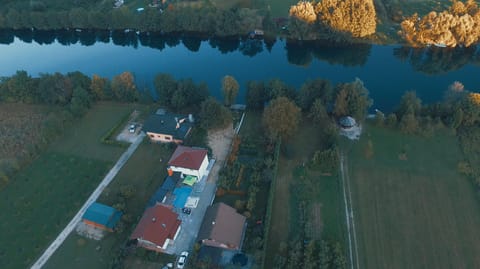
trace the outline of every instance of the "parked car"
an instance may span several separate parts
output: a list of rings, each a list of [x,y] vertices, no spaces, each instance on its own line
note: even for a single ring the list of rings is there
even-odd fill
[[[188,257],[189,253],[187,251],[183,251],[181,254],[177,263],[177,268],[179,269],[183,269],[185,265],[187,257]]]
[[[136,129],[136,125],[135,124],[131,124],[129,127],[129,131],[130,133],[134,133]]]
[[[182,207],[182,212],[188,215],[192,214],[191,213],[191,208],[184,207],[183,209]]]

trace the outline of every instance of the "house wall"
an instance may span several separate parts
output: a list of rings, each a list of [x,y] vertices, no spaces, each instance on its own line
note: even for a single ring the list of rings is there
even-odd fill
[[[179,144],[184,142],[182,140],[174,139],[173,136],[164,134],[152,133],[153,132],[148,132],[146,133],[152,142],[170,143],[174,142],[173,143]]]
[[[83,219],[83,222],[88,225],[99,229],[112,232],[113,230],[103,225],[89,220]]]
[[[229,245],[209,239],[205,239],[201,241],[203,242],[202,243],[207,246],[215,247],[220,248],[231,250],[237,250],[241,249],[237,246],[235,245]]]
[[[164,248],[163,250],[162,246],[159,246],[147,240],[140,239],[136,239],[138,240],[138,244],[137,245],[144,248],[158,252],[163,252]]]
[[[170,166],[171,169],[175,172],[179,172],[184,174],[185,175],[190,175],[195,176],[199,179],[197,180],[201,180],[202,178],[206,173],[208,165],[208,156],[205,156],[204,160],[203,160],[199,170],[195,170],[181,167],[174,166]]]

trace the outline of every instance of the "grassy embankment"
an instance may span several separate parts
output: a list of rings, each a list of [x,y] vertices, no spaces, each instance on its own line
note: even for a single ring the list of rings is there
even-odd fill
[[[471,182],[458,174],[456,168],[457,162],[463,158],[454,136],[439,134],[429,138],[404,135],[394,131],[369,126],[359,142],[352,143],[347,154],[349,176],[351,181],[356,228],[361,268],[480,268],[480,259],[478,255],[480,251],[478,228],[480,224],[480,205]]]
[[[336,174],[329,176],[308,168],[308,163],[316,150],[322,149],[322,129],[305,121],[300,125],[296,134],[287,145],[280,157],[278,166],[276,188],[275,192],[269,238],[267,237],[266,268],[273,268],[274,257],[281,254],[281,242],[288,243],[292,240],[310,240],[325,239],[344,243],[345,231],[345,222],[343,212],[343,205],[340,182]],[[305,219],[305,226],[301,225],[300,219]],[[303,208],[298,207],[300,203],[305,204]],[[299,238],[302,234],[304,234],[304,238]]]
[[[124,149],[117,147],[107,146],[100,143],[100,137],[112,127],[123,115],[132,111],[133,105],[122,105],[107,103],[103,103],[94,106],[89,112],[61,137],[52,143],[50,147],[27,166],[18,172],[5,189],[1,191],[0,216],[0,268],[26,268],[35,260],[73,216]]]

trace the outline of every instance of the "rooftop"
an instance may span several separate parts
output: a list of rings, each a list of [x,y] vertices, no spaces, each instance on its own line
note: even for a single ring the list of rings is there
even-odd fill
[[[174,152],[171,157],[168,163],[169,166],[173,166],[191,169],[197,170],[200,169],[202,163],[208,152],[206,149],[197,148],[193,148],[179,145]]]
[[[133,239],[140,239],[148,241],[153,243],[159,246],[163,246],[167,238],[169,239],[173,239],[181,223],[181,222],[178,218],[178,214],[172,211],[171,207],[164,205],[160,204],[156,204],[156,205],[147,209],[140,220],[130,238]]]
[[[174,139],[178,139],[183,140],[188,134],[193,125],[188,119],[188,116],[176,114],[171,114],[168,113],[164,114],[154,114],[149,117],[146,121],[143,128],[144,132],[149,132],[159,134],[171,135]]]
[[[235,209],[223,203],[216,203],[208,208],[205,214],[198,236],[198,240],[204,240],[206,239],[215,241],[226,245],[232,248],[241,248],[243,238],[243,234],[246,220],[245,216],[237,213]]]
[[[122,213],[114,208],[100,203],[95,202],[91,204],[84,214],[82,218],[92,222],[100,224],[108,228],[113,229],[120,218]]]

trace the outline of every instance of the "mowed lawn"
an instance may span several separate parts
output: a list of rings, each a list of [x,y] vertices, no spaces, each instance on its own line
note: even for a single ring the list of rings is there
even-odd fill
[[[132,219],[132,223],[127,223],[123,232],[110,233],[106,237],[99,241],[84,238],[73,232],[46,264],[44,268],[82,268],[97,269],[110,268],[112,262],[114,258],[119,252],[120,247],[125,243],[136,225],[138,220],[142,215],[150,197],[163,182],[166,175],[166,164],[173,150],[160,144],[152,144],[146,139],[137,149],[136,151],[121,170],[112,183],[107,187],[97,201],[111,206],[119,201],[118,194],[123,187],[128,186],[133,186],[135,191],[130,199],[125,204],[126,213],[130,215]]]
[[[0,192],[0,253],[0,268],[26,268],[32,264],[74,215],[110,168],[124,149],[118,147],[101,145],[100,140],[105,133],[122,119],[123,115],[133,110],[133,105],[121,105],[105,103],[97,105],[90,110],[85,117],[77,121],[65,135],[54,141],[50,147],[16,175],[5,189]]]
[[[438,134],[431,138],[425,138],[404,135],[394,131],[368,126],[359,142],[352,143],[347,159],[352,190],[354,214],[355,216],[360,268],[400,268],[480,268],[480,235],[478,231],[480,226],[480,205],[471,182],[457,173],[456,168],[457,162],[462,159],[455,137],[447,135]]]
[[[296,4],[300,1],[296,0],[266,0],[267,8],[271,13],[272,17],[283,17],[287,18],[289,15],[289,11],[291,6]]]

